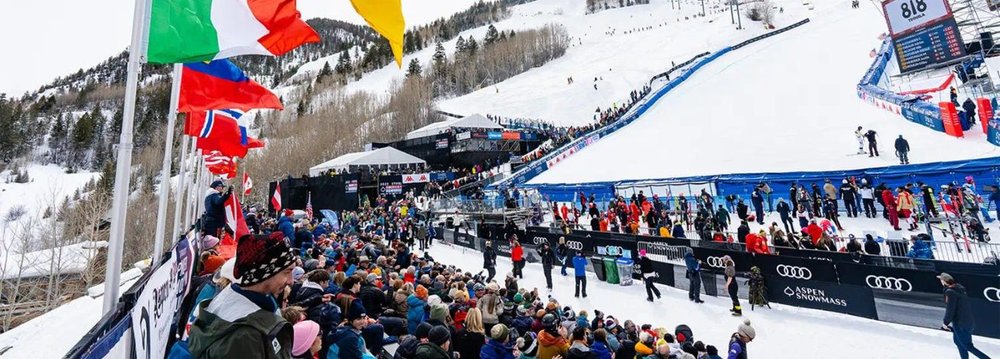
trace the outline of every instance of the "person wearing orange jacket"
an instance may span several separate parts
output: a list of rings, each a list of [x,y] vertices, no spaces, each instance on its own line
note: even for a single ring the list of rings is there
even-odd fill
[[[761,254],[770,254],[768,245],[767,240],[766,234],[764,230],[760,230],[758,234],[750,233],[747,237],[747,251],[752,253]]]
[[[898,203],[899,217],[908,223],[908,230],[914,230],[918,228],[915,221],[910,219],[915,207],[914,199],[911,193],[903,187],[897,187],[898,197]]]

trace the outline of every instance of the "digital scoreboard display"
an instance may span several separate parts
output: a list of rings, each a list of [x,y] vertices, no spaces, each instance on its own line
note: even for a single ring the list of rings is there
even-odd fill
[[[893,40],[896,58],[901,74],[920,70],[956,60],[967,55],[958,27],[946,0],[887,0],[882,3],[887,24]]]

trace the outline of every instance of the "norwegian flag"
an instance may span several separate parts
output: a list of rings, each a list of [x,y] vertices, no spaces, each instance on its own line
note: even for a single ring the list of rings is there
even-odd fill
[[[280,181],[279,181],[275,189],[275,191],[271,199],[271,203],[273,208],[274,208],[275,212],[280,212],[282,208],[281,206],[282,200],[281,194],[280,191]]]
[[[309,192],[307,198],[307,202],[305,210],[307,217],[311,220],[313,217],[313,208],[311,202],[311,192]]]
[[[244,190],[244,196],[249,195],[253,186],[252,180],[251,179],[247,173],[244,173],[242,185]]]
[[[241,144],[245,146],[248,144],[246,124],[241,119],[244,113],[243,111],[234,109],[227,109],[223,110],[214,110],[206,111],[205,117],[197,137],[208,138],[213,135],[213,130],[215,129],[217,121],[225,120],[234,121],[238,124],[240,134]]]

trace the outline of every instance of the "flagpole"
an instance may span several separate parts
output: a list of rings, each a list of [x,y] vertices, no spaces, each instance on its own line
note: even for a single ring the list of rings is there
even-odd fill
[[[163,250],[163,242],[165,234],[167,216],[168,199],[171,185],[170,184],[172,161],[172,156],[174,141],[174,130],[176,122],[177,113],[176,111],[179,99],[179,95],[183,65],[178,63],[173,65],[173,77],[170,100],[167,118],[167,124],[161,174],[161,181],[159,191],[159,200],[157,212],[157,218],[152,259],[154,264],[159,263]]]
[[[179,168],[179,174],[178,187],[175,193],[175,203],[174,216],[172,228],[172,243],[178,239],[181,234],[180,229],[181,220],[184,215],[183,210],[188,202],[184,201],[186,190],[188,186],[187,179],[188,143],[191,141],[189,136],[182,135],[181,141],[182,145],[180,153]]]
[[[105,278],[105,288],[102,313],[106,314],[114,309],[119,298],[125,223],[127,216],[126,210],[128,204],[133,146],[133,130],[139,71],[144,60],[150,19],[150,0],[136,0],[135,4],[128,64],[122,124],[118,147],[115,183],[113,194],[112,210]]]
[[[189,191],[187,211],[185,218],[185,228],[191,228],[195,215],[195,210],[197,206],[196,194],[201,181],[201,178],[203,170],[202,159],[199,151],[194,150],[193,163],[192,162],[194,175],[191,182]]]
[[[204,153],[199,150],[201,159],[199,168],[200,174],[199,179],[195,186],[194,192],[195,196],[195,202],[194,221],[197,222],[197,217],[200,216],[204,209],[203,205],[205,201],[205,194],[204,189],[208,186],[204,184],[209,176],[207,169],[204,163]]]

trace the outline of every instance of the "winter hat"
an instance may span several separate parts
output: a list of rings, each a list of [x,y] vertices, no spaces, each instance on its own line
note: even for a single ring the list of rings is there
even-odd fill
[[[507,326],[503,324],[495,324],[491,330],[491,338],[502,343],[504,343],[507,341],[509,333],[510,332]]]
[[[304,262],[303,267],[304,271],[310,272],[318,268],[319,264],[318,260],[314,259],[309,259]]]
[[[645,257],[647,252],[645,249],[640,249],[639,252],[639,256],[641,257]]]
[[[426,301],[428,297],[428,290],[422,285],[417,285],[414,295],[418,298]]]
[[[545,314],[545,315],[542,319],[542,324],[547,328],[551,328],[555,326],[557,320],[556,316],[550,313],[551,314]]]
[[[522,306],[517,306],[516,309],[517,315],[522,316],[526,316],[527,314],[527,308],[526,308]]]
[[[303,268],[301,267],[295,267],[292,272],[294,281],[298,281],[304,276],[305,272]]]
[[[361,301],[356,299],[352,301],[348,310],[347,317],[348,320],[351,321],[362,318],[366,317],[366,313],[365,309],[362,304]]]
[[[754,339],[756,334],[754,329],[751,325],[750,319],[745,319],[743,323],[738,326],[737,332],[742,336],[744,336],[750,339]]]
[[[241,238],[237,246],[236,255],[236,261],[234,269],[234,275],[241,280],[241,285],[245,287],[260,283],[272,277],[294,263],[294,256],[286,241],[280,237],[280,231],[278,236],[246,235]]]
[[[219,187],[224,186],[224,182],[220,180],[216,180],[211,183],[210,188],[215,188]]]
[[[441,304],[431,306],[430,311],[429,318],[432,320],[438,320],[445,324],[448,316],[448,310],[446,306]]]
[[[713,356],[718,356],[718,350],[715,346],[711,345],[707,345],[705,350],[708,355]]]
[[[375,284],[379,276],[373,273],[369,273],[365,281],[370,284]]]
[[[433,343],[439,346],[443,345],[450,340],[450,331],[446,327],[442,326],[434,326],[430,331],[428,335],[428,340]]]
[[[433,306],[437,305],[442,304],[442,302],[441,298],[437,295],[431,295],[427,297],[427,302],[429,306]]]
[[[616,322],[612,319],[607,319],[605,322],[605,328],[610,331],[618,326]]]
[[[207,235],[202,238],[202,245],[201,249],[203,250],[208,249],[214,247],[219,244],[220,241],[218,237]]]
[[[498,291],[499,291],[499,284],[495,283],[497,282],[492,282],[488,284],[487,284],[486,288],[489,292],[493,292],[494,293]]]
[[[514,343],[514,347],[521,351],[524,356],[533,357],[537,354],[538,350],[537,342],[535,340],[535,333],[531,332],[527,332],[519,338]]]
[[[316,322],[309,320],[304,320],[297,323],[293,326],[293,339],[292,354],[296,356],[300,356],[310,349],[316,338],[320,332],[320,326]]]
[[[417,327],[414,335],[419,339],[424,339],[428,338],[430,330],[434,327],[432,325],[426,322],[421,322]]]
[[[518,293],[514,295],[513,299],[516,304],[520,304],[523,303],[524,299],[522,294],[520,293]]]

